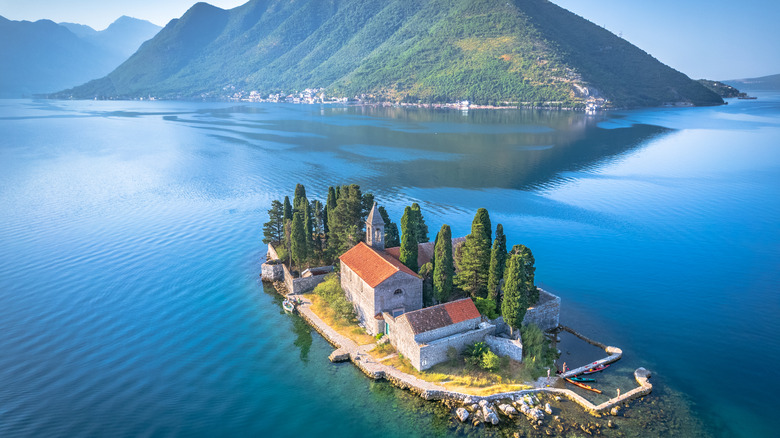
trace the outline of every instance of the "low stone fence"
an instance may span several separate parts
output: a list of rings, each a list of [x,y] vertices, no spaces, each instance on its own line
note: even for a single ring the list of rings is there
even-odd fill
[[[539,288],[540,296],[536,306],[528,308],[523,320],[523,325],[527,325],[532,323],[536,325],[543,331],[549,331],[557,328],[559,324],[561,298],[543,289]],[[508,325],[504,322],[503,317],[498,317],[490,322],[497,326],[497,333],[510,333]]]
[[[447,360],[447,351],[452,347],[460,353],[467,346],[483,340],[487,335],[495,333],[495,325],[483,323],[485,325],[473,330],[445,337],[420,346],[419,351],[419,363],[414,364],[419,370],[425,370],[440,362]]]

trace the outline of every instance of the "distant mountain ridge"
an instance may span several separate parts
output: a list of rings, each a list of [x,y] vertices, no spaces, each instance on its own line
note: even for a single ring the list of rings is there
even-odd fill
[[[2,63],[0,70],[0,97],[15,97],[30,96],[37,93],[49,93],[83,83],[89,80],[101,77],[113,70],[137,50],[141,43],[153,37],[161,28],[149,22],[128,17],[122,17],[110,25],[106,30],[97,31],[88,26],[70,23],[57,24],[49,20],[40,20],[35,22],[13,21],[0,17],[0,59]]]
[[[780,90],[780,74],[754,78],[738,79],[722,81],[724,82],[744,90],[759,90],[763,91]]]
[[[581,104],[588,96],[605,97],[618,106],[653,106],[671,103],[711,105],[724,103],[718,95],[660,62],[623,39],[545,0],[253,0],[228,11],[203,3],[196,4],[179,19],[174,20],[108,76],[57,94],[56,97],[97,98],[131,98],[151,95],[162,98],[224,98],[235,91],[286,92],[308,88],[326,88],[327,94],[347,96],[366,94],[379,101],[432,102],[467,100],[478,103],[540,104],[566,106]]]

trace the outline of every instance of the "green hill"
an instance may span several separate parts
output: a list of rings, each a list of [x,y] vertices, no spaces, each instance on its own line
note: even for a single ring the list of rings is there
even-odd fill
[[[364,94],[381,101],[432,102],[467,100],[477,103],[545,104],[568,106],[582,103],[587,96],[606,97],[616,106],[650,106],[681,102],[699,105],[722,104],[720,97],[617,36],[545,0],[253,0],[229,12],[203,3],[196,4],[181,19],[171,21],[156,37],[143,45],[133,56],[106,77],[56,95],[60,97],[93,98],[128,98],[151,95],[163,98],[225,97],[236,91],[290,92],[307,88],[325,88],[328,95],[349,96]]]
[[[723,81],[741,89],[753,91],[767,91],[780,90],[780,74],[773,75],[755,78],[738,79]]]

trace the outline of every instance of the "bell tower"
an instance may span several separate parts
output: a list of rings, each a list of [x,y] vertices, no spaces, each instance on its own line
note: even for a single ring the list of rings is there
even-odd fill
[[[384,241],[384,222],[378,210],[376,202],[374,202],[372,209],[367,218],[366,223],[366,244],[377,250],[385,250]]]

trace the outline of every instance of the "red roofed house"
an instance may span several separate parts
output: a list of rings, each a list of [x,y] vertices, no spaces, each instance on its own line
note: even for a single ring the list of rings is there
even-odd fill
[[[385,325],[389,339],[399,353],[408,358],[414,367],[422,371],[448,359],[447,352],[451,347],[460,352],[467,346],[482,341],[489,335],[495,334],[496,326],[486,321],[484,323],[480,314],[470,297],[410,312],[397,317],[388,314],[384,315]]]
[[[354,304],[360,322],[369,334],[384,333],[383,313],[396,316],[422,308],[422,278],[384,250],[384,223],[375,203],[366,221],[366,243],[360,242],[341,256],[341,285],[347,296]]]

